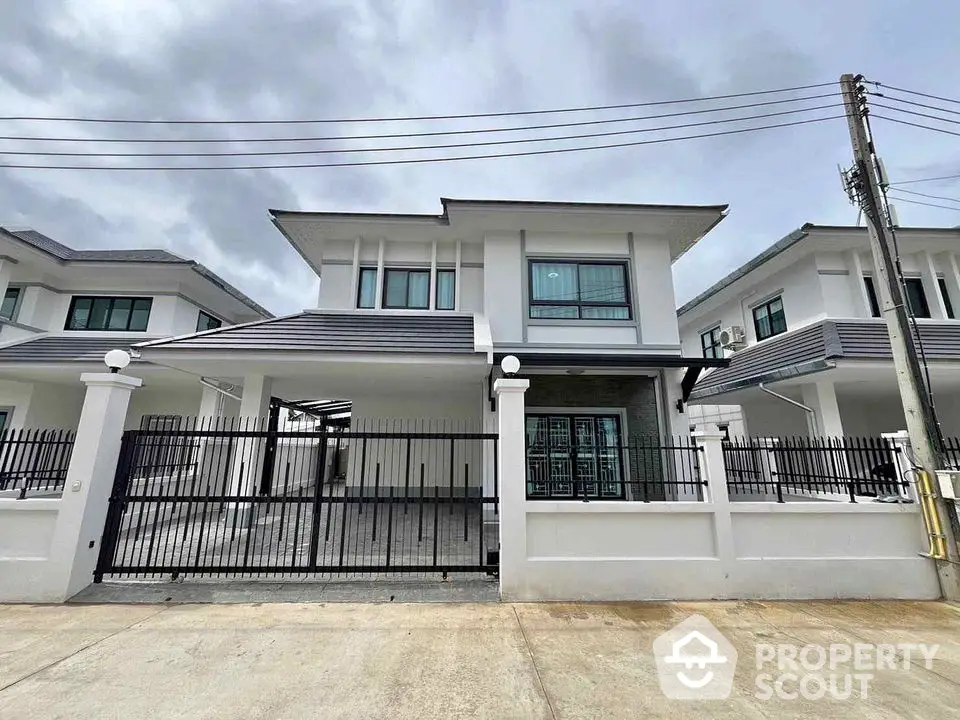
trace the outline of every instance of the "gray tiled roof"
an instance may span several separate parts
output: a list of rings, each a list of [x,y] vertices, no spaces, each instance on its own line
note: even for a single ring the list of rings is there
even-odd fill
[[[65,333],[63,334],[42,336],[0,349],[0,363],[26,363],[37,364],[91,362],[102,363],[105,353],[113,349],[128,349],[135,343],[144,341],[143,335],[135,336],[124,336],[106,335],[102,336],[76,335]]]
[[[438,313],[429,315],[409,315],[370,313],[328,313],[306,312],[296,315],[147,343],[142,350],[149,354],[150,349],[193,351],[373,352],[471,354],[475,352],[473,319],[472,315],[450,315]]]
[[[75,250],[58,242],[35,230],[30,229],[14,230],[0,227],[0,230],[24,242],[65,262],[116,262],[181,264],[186,265],[227,294],[245,305],[263,317],[272,318],[272,314],[243,293],[198,262],[184,258],[168,251],[159,249],[115,249]]]
[[[761,382],[770,382],[829,369],[833,360],[893,360],[886,325],[882,320],[864,319],[860,320],[826,320],[747,348],[732,355],[728,367],[715,370],[705,375],[694,388],[690,397],[695,400],[756,385]],[[960,360],[960,324],[920,322],[918,326],[926,358],[931,361]]]

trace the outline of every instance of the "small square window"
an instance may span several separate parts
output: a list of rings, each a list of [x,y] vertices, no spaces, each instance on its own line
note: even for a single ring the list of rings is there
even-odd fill
[[[223,325],[221,320],[203,311],[199,311],[197,327],[198,332],[211,330],[220,328]]]
[[[701,341],[703,357],[715,359],[724,357],[723,356],[720,340],[720,328],[719,326],[701,334]]]
[[[430,270],[410,270],[386,269],[385,273],[383,299],[383,307],[389,309],[427,309],[429,306]]]
[[[13,321],[15,319],[21,292],[21,288],[17,287],[8,287],[2,301],[2,306],[0,306],[0,318]]]
[[[779,296],[753,309],[753,314],[756,337],[758,341],[786,332],[787,328],[782,300]]]

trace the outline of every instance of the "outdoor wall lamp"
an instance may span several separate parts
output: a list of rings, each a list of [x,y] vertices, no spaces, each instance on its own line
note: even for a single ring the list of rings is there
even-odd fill
[[[516,375],[520,368],[520,361],[515,355],[506,355],[501,361],[500,365],[504,375],[508,377]]]
[[[130,354],[123,350],[119,349],[115,349],[107,352],[104,357],[104,363],[110,370],[114,374],[118,373],[129,365],[131,358]]]

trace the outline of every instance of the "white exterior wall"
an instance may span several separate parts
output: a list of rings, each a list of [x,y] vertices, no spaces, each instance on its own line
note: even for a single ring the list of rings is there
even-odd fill
[[[132,395],[126,418],[125,429],[136,429],[140,427],[142,419],[145,415],[176,415],[190,418],[196,417],[199,411],[202,388],[198,383],[195,388],[189,387],[184,388],[176,387],[152,387],[146,382],[143,387]]]
[[[52,599],[49,595],[50,554],[61,501],[57,499],[22,499],[0,498],[0,602],[34,602]]]
[[[523,321],[521,312],[525,311],[523,294],[524,276],[521,248],[519,235],[486,235],[484,239],[484,294],[485,308],[494,341],[498,343],[523,343]]]

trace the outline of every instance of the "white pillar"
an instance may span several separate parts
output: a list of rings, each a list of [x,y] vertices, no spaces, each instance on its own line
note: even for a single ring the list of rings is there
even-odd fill
[[[802,397],[804,404],[813,409],[816,420],[816,430],[818,435],[830,437],[843,437],[844,433],[841,414],[839,408],[834,383],[829,381],[819,381],[819,382],[802,385]]]
[[[526,460],[524,395],[530,384],[528,379],[502,378],[495,381],[494,390],[497,397],[498,462],[497,469],[499,485],[499,534],[500,538],[499,575],[501,597],[508,600],[519,595],[522,588],[525,564],[527,560],[526,537]]]
[[[222,394],[216,390],[207,386],[201,386],[201,397],[196,419],[208,421],[212,418],[218,418],[222,410]],[[205,428],[206,423],[202,424]]]
[[[735,563],[735,552],[726,473],[722,444],[724,437],[716,424],[710,424],[709,430],[692,432],[695,441],[700,449],[702,469],[707,483],[707,501],[713,505],[715,515],[714,528],[717,554],[727,574]]]
[[[921,272],[921,280],[931,313],[931,317],[935,319],[947,319],[946,306],[939,286],[937,270],[934,259],[930,253],[925,251],[917,254],[916,258]]]
[[[232,480],[232,485],[226,493],[232,495],[246,496],[255,494],[259,485],[263,464],[264,440],[256,438],[245,438],[235,443]],[[244,379],[244,383],[236,429],[240,431],[255,431],[266,430],[272,386],[272,378],[261,375],[246,375]],[[238,511],[249,510],[249,503],[241,503],[236,507]],[[243,522],[250,519],[249,514],[243,514]]]
[[[142,379],[111,373],[84,373],[80,378],[87,388],[51,546],[49,575],[51,595],[62,602],[92,583],[108,508],[108,502],[114,480],[131,392],[142,385]]]

